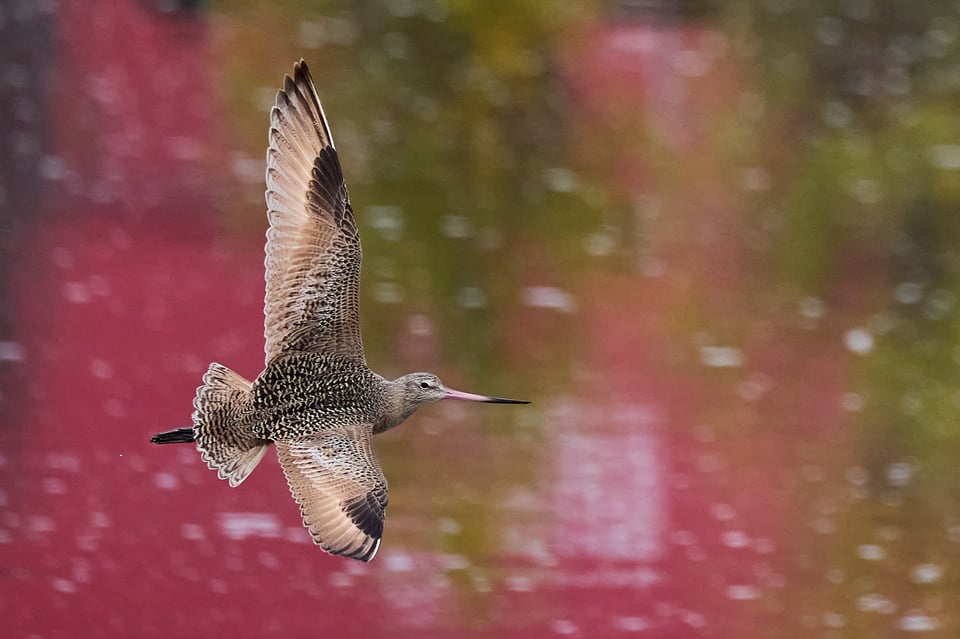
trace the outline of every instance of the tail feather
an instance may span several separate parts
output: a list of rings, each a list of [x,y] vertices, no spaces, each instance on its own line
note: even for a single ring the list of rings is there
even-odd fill
[[[182,427],[154,435],[151,439],[151,443],[160,444],[191,443],[196,441],[193,427]]]
[[[270,442],[259,438],[253,431],[253,403],[251,382],[226,367],[213,362],[203,377],[204,385],[198,388],[194,403],[193,421],[194,425],[192,431],[202,458],[212,470],[216,470],[220,479],[226,479],[231,486],[236,486],[246,479],[262,458]]]

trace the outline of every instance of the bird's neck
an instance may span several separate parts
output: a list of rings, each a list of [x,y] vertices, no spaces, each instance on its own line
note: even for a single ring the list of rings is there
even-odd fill
[[[393,382],[386,381],[385,403],[386,407],[383,413],[374,428],[374,434],[378,434],[394,428],[398,426],[415,412],[420,406],[406,401],[402,392],[402,389]]]

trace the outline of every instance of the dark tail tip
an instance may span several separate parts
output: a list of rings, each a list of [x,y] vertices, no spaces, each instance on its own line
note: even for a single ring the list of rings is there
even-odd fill
[[[150,441],[157,444],[193,443],[195,440],[193,427],[183,427],[160,433],[153,436]]]

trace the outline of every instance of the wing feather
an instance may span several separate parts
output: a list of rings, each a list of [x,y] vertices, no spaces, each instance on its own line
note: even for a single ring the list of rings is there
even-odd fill
[[[329,430],[313,436],[276,442],[278,457],[293,496],[300,506],[304,524],[308,528],[315,543],[329,553],[370,562],[379,548],[388,498],[387,483],[372,448],[372,427],[369,423]]]
[[[288,75],[271,111],[266,177],[266,201],[270,226],[267,233],[265,265],[265,359],[268,364],[276,355],[289,350],[331,352],[362,360],[364,356],[359,328],[358,295],[361,255],[360,241],[337,153],[311,77],[305,63],[301,60],[294,68],[293,78]]]

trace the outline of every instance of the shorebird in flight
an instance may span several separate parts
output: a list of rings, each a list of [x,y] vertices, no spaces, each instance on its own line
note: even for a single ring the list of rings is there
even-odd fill
[[[358,303],[361,256],[360,237],[332,137],[307,65],[301,60],[286,79],[271,111],[266,175],[268,220],[265,266],[265,369],[251,382],[219,363],[211,363],[194,398],[193,426],[156,434],[151,441],[158,444],[195,443],[204,461],[233,487],[246,480],[273,443],[291,491],[314,542],[329,553],[369,562],[379,549],[388,499],[387,483],[372,447],[372,436],[396,427],[421,407],[445,399],[511,404],[528,402],[466,393],[446,388],[434,373],[414,372],[390,381],[368,368],[361,342]]]

